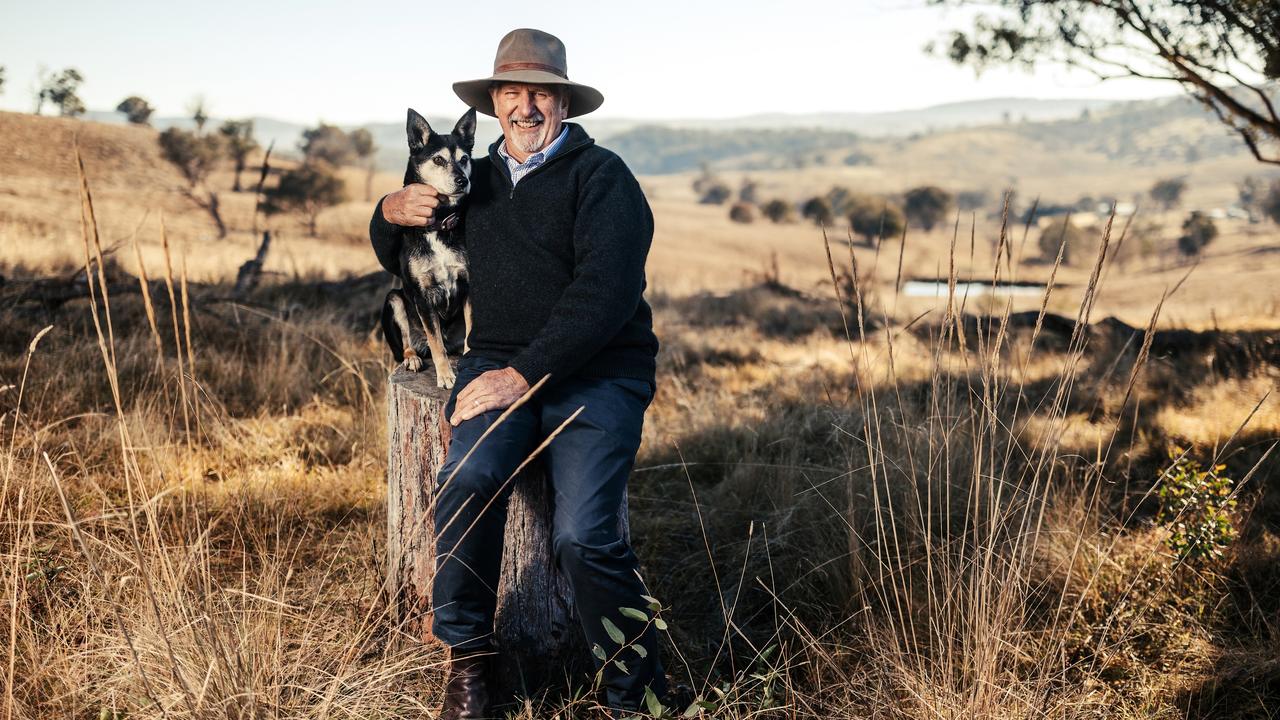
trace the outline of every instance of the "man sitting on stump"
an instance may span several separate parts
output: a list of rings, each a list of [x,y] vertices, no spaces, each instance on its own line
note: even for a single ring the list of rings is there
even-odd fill
[[[666,687],[654,625],[620,615],[618,607],[645,608],[637,559],[618,526],[627,481],[640,442],[643,417],[655,391],[656,338],[646,300],[644,267],[653,232],[653,217],[637,180],[617,155],[596,145],[580,125],[563,121],[598,109],[604,98],[597,90],[568,80],[564,46],[554,35],[520,28],[500,40],[492,77],[453,84],[456,94],[472,108],[498,119],[504,135],[473,163],[472,187],[462,218],[469,269],[472,328],[445,413],[455,430],[436,483],[437,567],[433,588],[433,634],[450,647],[449,676],[441,719],[487,718],[490,702],[486,674],[491,655],[509,476],[536,447],[579,408],[584,408],[541,453],[554,494],[553,551],[572,588],[588,643],[616,652],[600,618],[606,617],[648,653],[627,656],[628,673],[611,663],[602,668],[608,706],[622,711],[641,708],[646,686],[662,697]],[[428,225],[439,202],[431,185],[413,184],[381,199],[370,225],[372,244],[380,259],[398,257],[401,227]],[[545,375],[547,382],[461,462],[495,420]]]

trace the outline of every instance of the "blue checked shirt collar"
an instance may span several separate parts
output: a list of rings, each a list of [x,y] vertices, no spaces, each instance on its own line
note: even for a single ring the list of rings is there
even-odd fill
[[[505,137],[498,147],[498,153],[504,160],[508,168],[513,188],[526,175],[547,161],[560,148],[568,134],[568,127],[566,124],[556,139],[547,147],[540,151],[529,156],[525,163],[520,163],[507,152]]]

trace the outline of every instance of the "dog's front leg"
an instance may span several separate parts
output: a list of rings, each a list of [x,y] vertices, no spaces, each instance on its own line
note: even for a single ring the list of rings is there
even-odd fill
[[[425,313],[424,322],[427,328],[427,340],[435,367],[438,387],[445,388],[452,388],[455,381],[455,375],[447,357],[441,322],[433,311],[429,310]]]
[[[400,290],[393,290],[387,295],[386,304],[390,308],[394,329],[399,331],[399,340],[402,347],[403,364],[406,369],[412,372],[418,372],[422,366],[422,360],[418,355],[413,347],[412,336],[404,295]],[[390,328],[385,328],[384,332]],[[393,339],[389,337],[389,342]]]

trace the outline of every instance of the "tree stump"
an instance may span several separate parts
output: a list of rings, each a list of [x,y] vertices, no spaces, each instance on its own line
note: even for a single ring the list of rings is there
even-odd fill
[[[551,542],[552,493],[541,464],[535,460],[514,480],[508,509],[495,629],[499,653],[497,672],[500,694],[528,695],[565,678],[565,670],[587,670],[591,661],[576,613],[569,583],[556,564]],[[435,372],[429,363],[418,373],[396,369],[389,378],[388,397],[389,448],[388,461],[388,567],[394,623],[422,641],[430,640],[431,587],[436,568],[433,489],[437,472],[444,463],[452,431],[443,411],[450,391],[436,387]],[[620,522],[625,537],[628,529],[624,507]]]

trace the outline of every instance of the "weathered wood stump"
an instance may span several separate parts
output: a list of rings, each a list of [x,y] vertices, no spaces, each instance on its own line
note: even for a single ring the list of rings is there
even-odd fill
[[[567,580],[556,566],[551,541],[552,494],[541,464],[534,460],[514,481],[508,509],[495,629],[499,649],[498,678],[502,692],[526,695],[564,679],[566,669],[585,669],[591,663]],[[388,572],[393,601],[393,620],[408,633],[424,641],[430,640],[431,587],[436,567],[432,488],[448,449],[452,429],[443,413],[450,391],[436,387],[435,374],[429,363],[417,374],[398,369],[389,377],[388,400],[389,443],[388,466]],[[623,533],[627,532],[625,510],[622,514]]]

